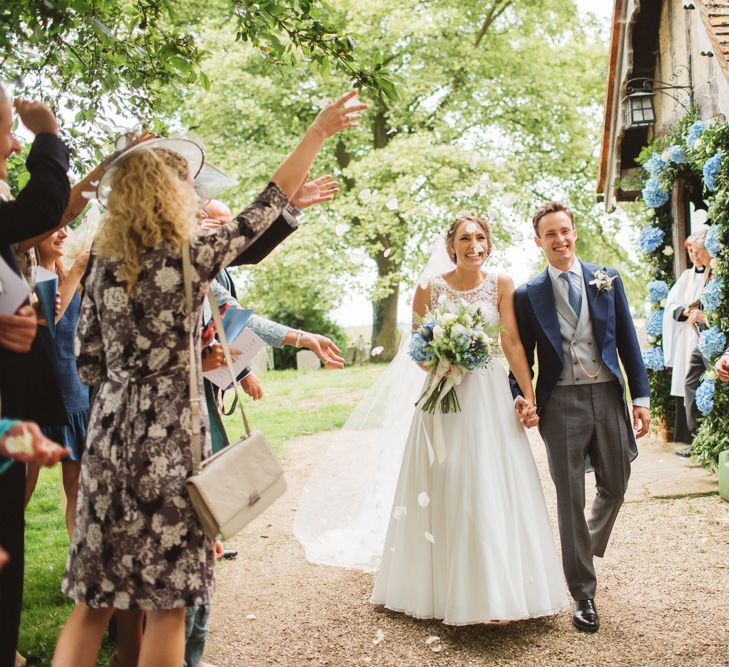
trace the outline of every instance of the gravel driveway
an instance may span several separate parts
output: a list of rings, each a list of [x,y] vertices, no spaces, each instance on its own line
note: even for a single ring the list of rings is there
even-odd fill
[[[283,665],[471,666],[489,665],[609,667],[682,666],[718,667],[729,664],[729,505],[715,495],[661,499],[641,496],[623,507],[605,558],[596,560],[598,591],[596,600],[601,617],[601,630],[594,636],[574,631],[569,614],[502,625],[482,625],[451,628],[435,621],[418,621],[368,604],[374,575],[308,564],[292,532],[293,516],[303,485],[335,433],[322,433],[288,442],[286,467],[289,492],[272,508],[226,545],[241,551],[238,560],[219,564],[206,660],[220,667]],[[536,432],[530,435],[556,534],[554,492],[547,470],[543,445]],[[634,479],[641,466],[656,463],[640,456],[634,464]]]

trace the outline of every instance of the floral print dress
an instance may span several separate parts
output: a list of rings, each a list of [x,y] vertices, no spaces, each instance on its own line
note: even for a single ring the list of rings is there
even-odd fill
[[[165,609],[203,604],[210,600],[213,587],[213,556],[211,546],[192,507],[184,483],[192,473],[191,418],[189,403],[189,343],[190,321],[185,304],[181,253],[163,245],[144,254],[137,284],[129,296],[117,262],[96,257],[87,280],[77,336],[78,370],[83,382],[99,388],[90,413],[86,449],[82,463],[75,530],[61,590],[75,600],[93,607],[113,607],[119,609]],[[190,253],[193,270],[193,303],[197,322],[212,279],[277,219],[288,197],[272,182],[256,200],[229,224],[212,233],[200,235],[191,242]],[[203,413],[204,456],[210,452],[207,413]],[[193,327],[196,353],[200,353],[200,326]],[[203,396],[202,379],[198,363],[199,394]]]

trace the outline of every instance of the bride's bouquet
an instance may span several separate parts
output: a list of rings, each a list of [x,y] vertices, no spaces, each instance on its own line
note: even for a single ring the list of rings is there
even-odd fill
[[[423,411],[433,414],[439,408],[442,413],[457,412],[461,410],[455,388],[469,371],[488,366],[492,359],[492,350],[497,341],[498,327],[487,322],[480,303],[469,304],[463,301],[454,304],[446,302],[437,308],[427,312],[412,337],[409,353],[413,359],[430,370],[425,389],[418,403]]]

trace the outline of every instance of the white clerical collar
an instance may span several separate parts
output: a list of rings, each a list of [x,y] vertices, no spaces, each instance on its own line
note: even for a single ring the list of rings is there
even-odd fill
[[[576,255],[572,264],[568,270],[568,272],[573,273],[579,277],[583,277],[581,265]],[[560,275],[565,272],[561,269],[557,268],[550,264],[549,263],[548,268],[549,274],[552,280],[558,280]]]

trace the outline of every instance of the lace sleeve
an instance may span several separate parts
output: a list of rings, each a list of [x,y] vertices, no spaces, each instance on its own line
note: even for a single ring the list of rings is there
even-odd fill
[[[289,330],[289,327],[254,314],[249,320],[247,326],[259,337],[267,344],[274,347],[282,347],[284,344],[284,339]]]

